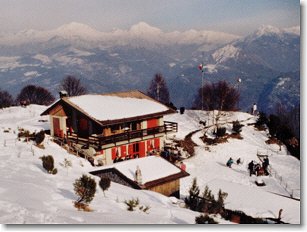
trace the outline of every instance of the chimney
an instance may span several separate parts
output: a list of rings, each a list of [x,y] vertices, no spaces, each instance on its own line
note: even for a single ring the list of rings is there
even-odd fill
[[[138,165],[135,173],[135,181],[140,185],[142,185],[142,176],[141,171]]]
[[[63,90],[59,92],[60,98],[67,97],[68,97],[68,95],[67,91]]]

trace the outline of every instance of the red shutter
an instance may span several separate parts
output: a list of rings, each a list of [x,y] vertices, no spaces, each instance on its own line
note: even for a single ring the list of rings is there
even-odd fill
[[[122,145],[121,148],[121,157],[126,157],[127,156],[127,152],[126,145]]]
[[[140,153],[139,151],[140,157],[145,157],[145,142],[141,142],[139,143]]]
[[[131,155],[133,154],[133,146],[134,145],[130,144],[128,146],[128,154]]]
[[[112,159],[113,161],[116,157],[116,153],[117,149],[118,148],[114,147],[112,149]]]
[[[158,126],[158,119],[151,119],[147,120],[147,128],[153,128]]]
[[[153,145],[152,140],[147,140],[147,151],[149,151],[153,150]]]
[[[154,141],[154,148],[156,149],[160,149],[160,139],[159,138],[155,138]]]

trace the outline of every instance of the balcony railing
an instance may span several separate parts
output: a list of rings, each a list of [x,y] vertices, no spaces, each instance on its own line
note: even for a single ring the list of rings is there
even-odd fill
[[[129,141],[132,139],[140,138],[142,139],[147,136],[154,136],[163,133],[167,134],[168,133],[174,133],[178,131],[178,125],[177,123],[165,121],[163,126],[131,131],[127,131],[122,133],[115,134],[107,136],[99,135],[92,135],[88,137],[90,138],[81,138],[76,134],[72,134],[67,136],[68,140],[73,140],[74,142],[83,144],[92,145],[99,148],[104,145],[109,144],[115,144],[122,141]]]

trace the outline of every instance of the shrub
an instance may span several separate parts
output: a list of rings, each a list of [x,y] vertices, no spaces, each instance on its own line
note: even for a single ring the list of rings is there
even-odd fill
[[[224,127],[218,127],[216,131],[216,136],[217,138],[222,137],[226,134],[226,128]]]
[[[212,218],[211,218],[207,215],[201,215],[195,218],[196,225],[197,224],[219,224]]]
[[[134,211],[134,210],[139,204],[139,200],[137,197],[136,199],[132,199],[127,201],[126,199],[124,203],[128,206],[127,210],[130,211]]]
[[[35,141],[37,145],[40,145],[43,141],[45,138],[45,134],[44,130],[41,130],[41,131],[35,134]]]
[[[110,188],[111,180],[109,178],[105,177],[101,177],[100,182],[99,180],[99,185],[103,191],[105,197],[105,191],[108,190],[109,186]]]
[[[268,119],[265,113],[264,112],[260,112],[259,115],[259,116],[255,124],[255,127],[259,129],[260,130],[264,130],[266,125],[268,124]]]
[[[144,213],[148,213],[146,212],[151,208],[148,206],[140,206],[139,209],[143,211]]]
[[[30,131],[22,129],[20,129],[18,135],[17,134],[18,138],[33,138],[35,135],[35,133],[30,133]]]
[[[86,212],[91,212],[92,211],[88,205],[83,203],[74,202],[74,207],[78,209],[78,210],[82,210]]]
[[[67,169],[67,176],[68,174],[68,168],[71,167],[72,167],[72,162],[69,160],[65,158],[64,159],[63,163],[59,163],[61,166]]]
[[[233,121],[233,125],[232,130],[233,130],[235,134],[241,134],[239,133],[243,130],[241,128],[244,126],[241,124],[240,123],[237,119],[236,121]]]
[[[75,202],[80,203],[88,203],[92,201],[94,197],[96,190],[96,183],[94,179],[84,174],[78,179],[76,179],[73,185],[74,187],[75,194],[79,197],[77,201]]]
[[[42,164],[44,168],[48,173],[52,173],[53,175],[54,167],[54,160],[52,156],[50,155],[46,156],[43,156],[39,158],[42,160]]]

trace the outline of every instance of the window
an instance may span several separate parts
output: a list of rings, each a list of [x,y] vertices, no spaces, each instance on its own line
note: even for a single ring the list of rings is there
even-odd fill
[[[139,143],[134,143],[133,146],[133,153],[138,153],[139,151]]]

